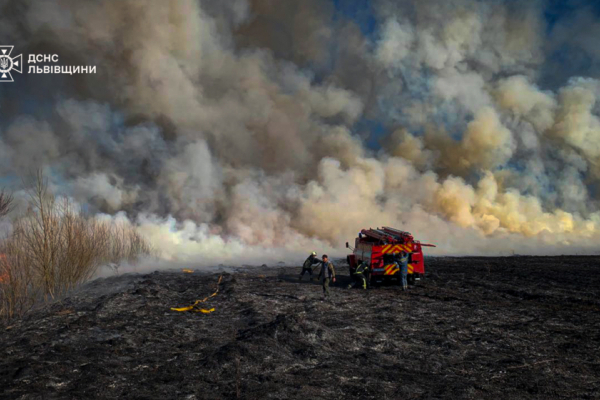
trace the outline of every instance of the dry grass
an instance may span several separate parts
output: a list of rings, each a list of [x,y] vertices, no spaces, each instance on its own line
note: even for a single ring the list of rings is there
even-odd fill
[[[0,316],[11,318],[24,313],[40,300],[49,300],[61,295],[91,278],[100,266],[110,263],[117,264],[122,261],[132,262],[140,256],[152,253],[148,244],[132,226],[108,221],[101,221],[94,217],[82,214],[68,199],[58,200],[48,189],[46,182],[39,173],[30,193],[29,207],[26,213],[14,221],[12,233],[0,245]]]

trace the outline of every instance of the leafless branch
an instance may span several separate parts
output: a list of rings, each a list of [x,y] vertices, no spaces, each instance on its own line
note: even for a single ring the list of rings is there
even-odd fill
[[[132,262],[142,255],[151,253],[152,249],[143,237],[131,225],[99,220],[92,216],[84,215],[67,199],[58,200],[48,189],[48,184],[39,170],[29,192],[29,206],[27,211],[13,222],[12,233],[0,243],[0,316],[11,317],[22,313],[38,300],[55,298],[91,278],[100,266],[112,263],[117,264],[124,260]]]
[[[6,190],[2,190],[1,192],[0,190],[0,217],[2,217],[6,215],[11,211],[12,207],[13,200],[14,200],[12,195],[4,191]]]

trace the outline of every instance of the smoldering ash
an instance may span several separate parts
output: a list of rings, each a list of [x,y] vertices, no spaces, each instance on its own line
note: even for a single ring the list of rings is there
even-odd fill
[[[544,2],[452,1],[376,1],[351,12],[328,0],[310,0],[283,5],[269,0],[155,2],[138,0],[108,1],[14,1],[3,2],[2,39],[24,53],[54,52],[73,65],[97,65],[97,74],[59,77],[22,75],[15,83],[3,84],[0,172],[7,177],[21,177],[36,168],[44,168],[55,192],[70,197],[93,212],[129,221],[151,240],[163,259],[238,263],[289,259],[313,250],[343,255],[343,244],[365,226],[397,226],[439,246],[436,254],[576,253],[593,251],[599,240],[598,184],[600,177],[600,82],[589,65],[600,65],[592,37],[600,28],[584,7],[548,27]],[[585,55],[593,62],[564,69],[556,60],[559,50]],[[588,24],[589,37],[575,29],[583,23]]]

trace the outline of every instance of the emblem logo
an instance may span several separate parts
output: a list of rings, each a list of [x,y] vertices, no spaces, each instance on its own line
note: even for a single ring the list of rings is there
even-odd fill
[[[14,82],[13,78],[10,71],[15,71],[22,74],[22,54],[15,57],[10,56],[14,47],[15,46],[0,46],[0,82]]]

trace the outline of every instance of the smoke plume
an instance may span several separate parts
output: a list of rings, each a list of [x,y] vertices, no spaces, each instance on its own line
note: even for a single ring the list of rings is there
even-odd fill
[[[595,252],[600,239],[600,80],[600,55],[591,36],[600,29],[597,10],[571,7],[559,18],[548,20],[554,6],[543,1],[528,2],[457,0],[356,1],[352,7],[329,0],[312,0],[283,3],[271,0],[178,1],[6,0],[1,2],[0,41],[14,45],[16,54],[59,54],[59,65],[97,65],[97,74],[75,75],[15,74],[15,82],[0,86],[0,174],[4,185],[18,187],[18,178],[42,167],[58,194],[71,197],[91,212],[129,221],[151,240],[163,259],[182,262],[247,264],[296,259],[313,250],[341,256],[360,229],[385,225],[411,231],[416,238],[439,246],[428,254],[549,254]],[[581,23],[589,25],[589,37],[582,35]],[[560,57],[574,62],[561,69]]]

